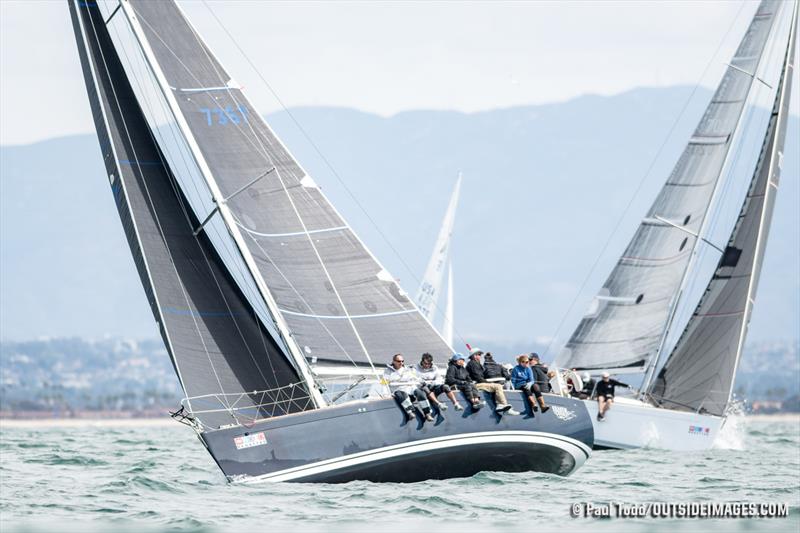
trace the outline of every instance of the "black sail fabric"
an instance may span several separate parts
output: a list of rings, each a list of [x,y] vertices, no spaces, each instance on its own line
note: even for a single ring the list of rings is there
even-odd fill
[[[780,177],[780,168],[788,118],[795,47],[797,18],[795,14],[787,55],[766,137],[755,173],[734,229],[716,270],[702,298],[669,358],[649,391],[652,398],[666,408],[696,411],[718,415],[723,415],[729,402],[734,379],[754,301]]]
[[[724,165],[753,81],[751,74],[757,69],[775,18],[775,2],[766,0],[761,3],[700,122],[674,169],[613,270],[557,359],[558,366],[581,369],[628,369],[641,371],[657,355],[669,316],[689,261]]]
[[[82,66],[102,153],[113,194],[140,277],[161,333],[192,410],[206,427],[216,427],[258,417],[281,415],[313,407],[306,388],[280,348],[263,328],[203,234],[194,237],[192,230],[197,224],[196,217],[185,209],[185,202],[159,152],[106,29],[102,16],[93,2],[76,1],[69,3]]]
[[[449,355],[449,348],[388,272],[384,270],[278,139],[188,23],[174,2],[133,1],[129,2],[139,25],[202,155],[227,204],[246,247],[300,350],[309,361],[364,365],[385,360],[398,351],[414,355],[428,351],[441,361]],[[195,213],[201,220],[209,213]]]

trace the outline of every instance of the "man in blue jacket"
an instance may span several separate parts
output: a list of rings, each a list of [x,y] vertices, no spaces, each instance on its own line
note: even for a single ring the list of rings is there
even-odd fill
[[[517,357],[518,364],[512,369],[511,378],[512,384],[515,389],[525,392],[531,405],[532,413],[538,411],[537,401],[541,408],[543,414],[549,410],[549,406],[546,405],[539,386],[536,382],[533,371],[530,367],[530,357],[524,354]]]

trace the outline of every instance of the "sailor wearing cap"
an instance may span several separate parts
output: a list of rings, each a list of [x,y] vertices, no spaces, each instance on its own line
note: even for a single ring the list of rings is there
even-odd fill
[[[596,384],[596,392],[598,404],[598,409],[597,420],[602,422],[605,418],[605,414],[612,405],[614,399],[615,387],[618,386],[629,388],[629,385],[621,382],[615,379],[611,379],[608,372],[602,372],[602,379]]]
[[[451,387],[455,386],[462,392],[475,410],[479,409],[486,404],[481,400],[479,392],[472,381],[466,368],[466,359],[462,353],[454,353],[449,362],[445,378],[445,383]]]

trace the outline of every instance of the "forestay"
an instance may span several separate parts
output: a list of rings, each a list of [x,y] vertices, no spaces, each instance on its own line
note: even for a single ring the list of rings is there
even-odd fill
[[[757,167],[738,219],[723,255],[705,292],[677,344],[649,392],[653,399],[666,408],[691,410],[723,416],[729,402],[736,371],[753,306],[779,182],[789,104],[794,60],[797,25],[796,3],[786,56],[771,117]]]
[[[155,318],[186,395],[191,398],[189,406],[206,428],[304,410],[313,406],[307,388],[274,341],[264,329],[206,237],[192,234],[198,220],[186,208],[185,200],[154,141],[99,11],[94,3],[69,2],[87,89],[109,181],[133,256]]]
[[[415,354],[428,351],[441,360],[449,354],[449,348],[416,308],[392,276],[382,268],[258,114],[241,91],[198,36],[174,2],[152,2],[135,0],[129,3],[158,64],[214,180],[224,198],[250,256],[276,304],[274,311],[284,317],[293,340],[309,361],[371,365],[373,359],[384,360],[396,352]],[[195,213],[200,220],[212,213]]]
[[[624,369],[640,372],[658,352],[670,314],[677,301],[680,287],[727,158],[774,20],[773,3],[765,0],[759,7],[700,122],[668,179],[599,293],[558,357],[559,367],[582,369]]]

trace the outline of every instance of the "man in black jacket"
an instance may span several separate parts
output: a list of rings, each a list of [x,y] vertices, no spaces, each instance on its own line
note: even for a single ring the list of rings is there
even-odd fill
[[[480,393],[476,388],[465,366],[465,357],[459,353],[455,353],[449,362],[445,377],[445,384],[453,387],[457,387],[471,404],[473,409],[478,410],[486,404],[480,399]]]
[[[487,381],[485,374],[485,370],[481,362],[482,351],[476,347],[470,350],[470,360],[466,367],[470,377],[475,383],[475,387],[479,390],[492,393],[496,404],[495,412],[503,414],[516,415],[520,413],[515,411],[508,402],[505,396],[502,383],[492,382]]]
[[[540,356],[536,353],[532,353],[529,355],[530,363],[530,367],[534,375],[534,379],[541,392],[546,393],[550,392],[552,388],[548,376],[548,367],[540,362]]]
[[[615,390],[615,386],[619,386],[629,388],[629,385],[614,379],[611,379],[608,372],[602,372],[602,379],[597,383],[595,391],[598,403],[598,410],[597,421],[603,421],[606,413],[613,403]]]

